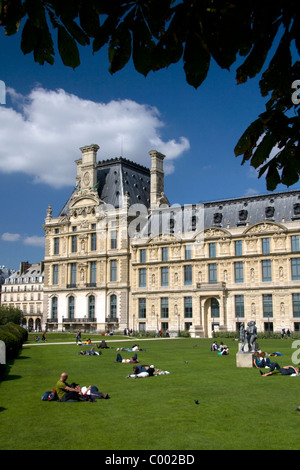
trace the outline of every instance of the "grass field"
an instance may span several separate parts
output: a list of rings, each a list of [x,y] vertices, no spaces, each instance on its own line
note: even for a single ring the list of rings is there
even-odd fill
[[[104,350],[101,356],[78,356],[80,347],[70,341],[75,341],[75,335],[69,337],[69,344],[61,344],[66,337],[52,337],[55,344],[51,344],[51,335],[47,335],[47,344],[32,344],[32,339],[23,347],[19,358],[10,364],[9,374],[0,386],[0,450],[11,450],[190,450],[289,449],[296,450],[300,448],[299,434],[300,414],[295,408],[300,405],[300,377],[279,376],[261,377],[257,369],[236,368],[237,343],[232,340],[224,340],[230,348],[230,356],[222,356],[210,351],[211,339],[194,339],[190,338],[139,340],[139,345],[147,350],[138,352],[139,361],[170,371],[170,375],[133,379],[124,378],[132,369],[132,364],[115,363],[117,347],[126,345],[121,339],[110,337],[105,338],[111,349]],[[78,382],[82,385],[97,385],[100,390],[109,393],[112,399],[77,403],[43,402],[41,398],[42,393],[54,387],[62,371],[69,372],[69,380]],[[292,340],[267,340],[260,341],[260,347],[268,352],[281,351],[285,356],[275,359],[282,366],[291,364]],[[121,352],[123,357],[130,357],[131,352]],[[131,346],[135,341],[132,337],[127,344]],[[199,399],[199,405],[195,404],[194,399]]]

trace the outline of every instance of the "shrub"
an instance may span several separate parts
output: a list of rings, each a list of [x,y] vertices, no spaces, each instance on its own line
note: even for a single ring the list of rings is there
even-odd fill
[[[22,347],[22,344],[27,340],[28,334],[27,330],[13,323],[8,323],[5,325],[0,325],[0,340],[4,341],[6,348],[6,358],[7,360],[11,359],[15,359],[18,355],[19,351]]]

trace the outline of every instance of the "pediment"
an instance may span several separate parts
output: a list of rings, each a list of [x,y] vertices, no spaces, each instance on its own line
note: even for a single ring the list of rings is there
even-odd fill
[[[75,209],[73,208],[87,207],[85,206],[98,205],[99,203],[100,202],[94,199],[96,198],[86,197],[79,197],[72,201],[70,205],[70,208]]]
[[[229,232],[227,230],[220,228],[216,228],[213,227],[205,229],[204,234],[205,238],[218,238],[222,237],[222,238],[231,236]]]
[[[265,221],[266,222],[260,222],[248,228],[244,231],[244,234],[251,235],[258,235],[264,233],[272,233],[285,232],[286,228],[282,225],[277,223]]]
[[[159,234],[158,234],[149,238],[148,240],[148,244],[157,244],[165,242],[175,242],[182,241],[182,238],[171,233],[161,233]]]

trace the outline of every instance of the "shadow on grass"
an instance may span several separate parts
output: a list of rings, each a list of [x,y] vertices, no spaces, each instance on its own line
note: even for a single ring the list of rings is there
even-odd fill
[[[5,364],[1,366],[4,368],[2,368],[0,376],[0,383],[4,381],[9,381],[19,379],[23,377],[19,375],[10,375],[10,371],[13,366],[16,359],[11,359]],[[18,357],[17,360],[21,359],[21,357]],[[22,357],[23,359],[28,357]]]

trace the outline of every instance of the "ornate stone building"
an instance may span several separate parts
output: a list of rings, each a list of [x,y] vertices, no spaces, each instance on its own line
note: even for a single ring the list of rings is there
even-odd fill
[[[140,331],[161,329],[176,333],[188,328],[194,336],[210,336],[213,329],[235,331],[241,322],[256,321],[258,331],[279,331],[283,328],[300,331],[300,190],[185,206],[171,205],[164,192],[163,155],[155,151],[150,152],[151,170],[122,158],[96,162],[97,144],[81,148],[82,158],[76,161],[77,167],[76,187],[58,216],[53,217],[50,205],[45,222],[46,247],[44,265],[44,321],[49,329],[63,330],[81,328],[89,331],[131,328]]]
[[[15,272],[5,279],[2,289],[1,304],[9,307],[18,308],[23,314],[23,325],[30,331],[41,331],[44,322],[43,319],[43,285],[44,281],[43,266],[43,262],[39,263],[31,264],[28,262],[21,262],[19,270]]]

